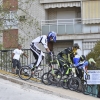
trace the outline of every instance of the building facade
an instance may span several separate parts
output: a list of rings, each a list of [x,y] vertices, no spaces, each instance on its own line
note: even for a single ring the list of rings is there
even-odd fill
[[[43,35],[46,34],[46,35],[51,31],[55,31],[57,34],[57,42],[48,46],[56,53],[69,46],[72,46],[74,42],[75,43],[79,43],[81,50],[78,50],[78,52],[81,56],[81,54],[87,55],[95,45],[96,41],[99,40],[100,40],[100,0],[29,0],[22,0],[17,3],[15,4],[18,5],[17,11],[18,18],[23,18],[27,20],[24,20],[28,22],[28,21],[32,22],[30,27],[26,22],[18,21],[18,23],[16,27],[11,27],[11,29],[15,29],[18,30],[18,35],[19,41],[23,40],[20,38],[19,37],[24,37],[23,42],[24,40],[23,44],[25,48],[29,48],[29,45],[32,40],[33,39],[39,35]],[[3,41],[6,41],[5,36]],[[29,20],[32,19],[33,21],[33,22]],[[4,0],[2,1],[6,1],[8,0]],[[10,1],[12,2],[15,0]],[[29,37],[28,39],[26,38]]]
[[[96,41],[100,39],[100,4],[100,0],[55,0],[57,1],[49,0],[40,0],[40,3],[43,4],[46,15],[45,13],[45,20],[42,20],[41,24],[42,30],[42,34],[47,34],[48,32],[53,30],[53,31],[57,32],[57,43],[53,45],[54,51],[60,52],[59,51],[62,49],[68,46],[73,45],[73,43],[79,43],[81,50],[78,51],[80,55],[81,54],[87,55],[95,45]]]

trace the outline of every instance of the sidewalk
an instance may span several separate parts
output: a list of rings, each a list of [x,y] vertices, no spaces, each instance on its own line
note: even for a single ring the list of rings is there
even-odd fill
[[[13,82],[21,85],[24,87],[33,89],[37,89],[37,90],[52,94],[54,94],[68,99],[69,98],[71,100],[100,100],[100,98],[92,97],[94,96],[85,95],[81,93],[79,93],[65,89],[64,89],[60,87],[49,86],[47,85],[41,84],[41,82],[37,81],[39,82],[31,81],[24,81],[18,78],[18,76],[7,72],[3,71],[0,70],[0,78],[2,78]]]

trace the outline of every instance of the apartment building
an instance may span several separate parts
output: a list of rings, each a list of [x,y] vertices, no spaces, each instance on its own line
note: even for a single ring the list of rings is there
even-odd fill
[[[78,54],[84,54],[84,55],[88,54],[94,46],[96,42],[96,41],[100,39],[100,0],[31,0],[25,4],[25,1],[28,1],[26,0],[22,0],[18,2],[18,8],[20,7],[20,9],[18,9],[17,10],[18,17],[24,16],[26,20],[27,20],[31,19],[28,17],[31,16],[31,18],[35,19],[36,22],[38,22],[38,28],[40,28],[42,30],[37,32],[35,26],[33,22],[31,27],[27,27],[25,23],[24,22],[23,29],[24,31],[21,30],[20,21],[17,27],[18,33],[18,38],[21,33],[24,38],[24,40],[27,36],[24,32],[30,33],[30,38],[25,40],[23,44],[25,48],[28,48],[30,43],[32,39],[39,35],[48,34],[48,32],[53,31],[57,32],[57,42],[50,45],[49,46],[51,49],[52,50],[56,52],[56,53],[69,46],[72,46],[74,42],[75,43],[79,43],[81,50],[77,51],[80,53]],[[23,12],[24,9],[25,11],[26,9],[27,13]],[[14,1],[18,1],[16,0],[11,0]],[[5,1],[7,0],[3,0]],[[34,37],[31,37],[32,36]]]
[[[44,5],[45,13],[46,11],[46,16],[45,20],[43,20],[41,24],[42,28],[42,34],[45,34],[52,30],[57,32],[58,34],[57,39],[57,43],[53,45],[54,50],[58,52],[62,49],[68,46],[73,45],[71,44],[78,42],[81,48],[80,52],[78,53],[87,55],[86,54],[91,51],[91,50],[94,46],[96,42],[96,41],[100,39],[100,0],[55,0],[57,1],[49,0],[40,0],[40,3]]]
[[[1,22],[0,26],[1,24],[0,29],[0,44],[2,44],[5,49],[11,48],[15,48],[17,46],[18,42],[18,26],[17,22],[18,24],[17,19],[15,16],[17,16],[18,5],[18,1],[16,0],[0,0],[0,24]]]

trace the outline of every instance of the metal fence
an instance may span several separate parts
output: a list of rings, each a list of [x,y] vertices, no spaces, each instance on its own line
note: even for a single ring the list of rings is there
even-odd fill
[[[0,50],[0,69],[5,71],[10,72],[12,71],[12,54],[13,50]],[[25,56],[21,56],[20,58],[21,66],[28,65],[32,63],[34,63],[35,60],[33,55],[30,49],[23,49],[23,51],[24,51],[27,56],[28,54],[28,60]],[[46,61],[47,63],[46,58],[47,60],[46,56],[47,56],[45,52],[45,58],[42,60],[40,68],[41,66],[43,70],[43,71],[40,72],[40,78],[42,74],[43,75],[46,71],[47,73],[50,68],[47,66]],[[55,64],[54,67],[57,67]]]
[[[0,50],[0,68],[1,70],[4,70],[8,72],[11,72],[11,68],[12,68],[12,52],[13,52],[13,50]],[[24,65],[24,64],[27,65],[30,62],[31,63],[32,62],[32,55],[29,49],[24,49],[23,51],[29,56],[29,59],[26,58],[24,56],[21,56],[20,62],[21,62],[21,65]],[[30,60],[29,59],[30,59]]]

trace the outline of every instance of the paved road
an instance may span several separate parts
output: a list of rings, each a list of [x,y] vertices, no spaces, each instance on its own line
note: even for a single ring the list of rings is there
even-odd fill
[[[60,100],[65,100],[64,98],[66,98],[66,100],[96,100],[100,100],[100,98],[92,97],[94,96],[84,95],[84,94],[73,91],[71,91],[67,89],[67,90],[60,87],[49,86],[47,85],[42,84],[39,82],[32,81],[28,80],[29,81],[24,81],[18,78],[20,77],[16,76],[15,76],[11,74],[3,73],[2,75],[0,72],[0,78],[8,80],[13,82],[11,86],[14,86],[15,85],[15,89],[12,90],[12,88],[9,89],[9,92],[6,93],[7,90],[6,90],[8,86],[0,80],[0,98],[1,96],[0,100],[12,100],[11,96],[12,97],[16,100],[14,97],[15,97],[20,100],[22,100],[22,96],[24,99],[25,100],[35,100],[35,97],[37,100],[40,96],[41,98],[38,100],[49,100],[48,98],[52,99],[53,100],[57,99],[59,100],[58,98],[60,97],[61,97]],[[16,86],[18,86],[20,90],[21,89],[22,90],[18,91],[18,89],[16,89]],[[23,91],[24,91],[24,93],[22,92],[20,94],[20,91]],[[29,99],[32,98],[33,98],[34,96],[34,99]],[[36,92],[38,89],[38,93]],[[33,90],[28,89],[30,88]],[[5,97],[7,99],[4,99]],[[15,84],[13,83],[16,83],[16,85]],[[33,92],[28,92],[31,91]],[[15,96],[13,95],[16,94]],[[9,84],[8,82],[7,84]],[[57,98],[55,97],[59,97]],[[3,99],[1,99],[2,97]],[[18,85],[19,84],[21,85]],[[3,88],[5,89],[2,89]],[[15,90],[17,91],[14,91]],[[5,94],[7,95],[4,95]],[[16,96],[17,95],[19,96]],[[39,97],[36,97],[37,96]]]
[[[38,91],[36,90],[32,90],[27,87],[22,87],[22,86],[15,83],[10,82],[12,81],[5,80],[0,78],[0,100],[69,100],[71,99],[67,99],[57,96],[56,96],[52,94],[47,93]]]

